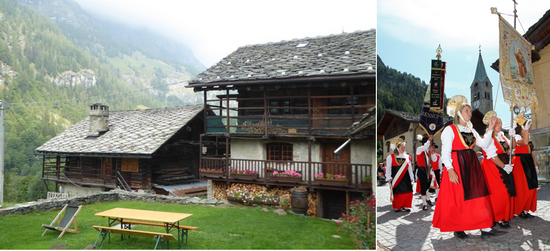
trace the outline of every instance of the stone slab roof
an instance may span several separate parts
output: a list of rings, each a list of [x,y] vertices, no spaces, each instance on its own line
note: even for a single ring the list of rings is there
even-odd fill
[[[364,130],[366,130],[366,128],[370,126],[374,126],[374,125],[376,121],[376,106],[374,106],[365,113],[360,121],[353,123],[353,125],[349,128],[347,133],[345,134],[348,135],[353,135],[358,133]]]
[[[249,81],[256,82],[260,80],[286,79],[310,77],[329,77],[362,74],[376,74],[376,29],[371,30],[318,37],[297,39],[272,43],[245,46],[238,49],[219,62],[198,75],[195,79],[191,80],[189,86],[197,86],[210,83],[223,83],[237,81]]]
[[[44,154],[51,153],[109,155],[151,155],[162,145],[197,115],[202,116],[203,105],[199,105],[170,108],[127,111],[117,111],[109,113],[108,124],[109,130],[99,137],[88,137],[89,125],[89,116],[48,141],[36,149],[37,153]]]

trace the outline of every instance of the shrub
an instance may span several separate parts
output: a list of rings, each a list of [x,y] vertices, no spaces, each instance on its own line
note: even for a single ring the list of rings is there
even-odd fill
[[[369,197],[365,196],[364,200],[358,200],[350,202],[350,213],[348,214],[343,213],[341,219],[340,226],[337,231],[343,230],[355,236],[363,244],[366,249],[370,248],[375,249],[376,224],[375,220],[376,214],[375,207],[376,209],[376,201],[374,195],[370,195]]]

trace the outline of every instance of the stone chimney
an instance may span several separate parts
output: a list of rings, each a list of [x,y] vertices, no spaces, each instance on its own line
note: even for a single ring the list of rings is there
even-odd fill
[[[90,124],[88,136],[99,136],[103,133],[107,131],[108,131],[108,123],[109,111],[109,107],[100,103],[97,103],[90,106],[90,111],[89,120]]]

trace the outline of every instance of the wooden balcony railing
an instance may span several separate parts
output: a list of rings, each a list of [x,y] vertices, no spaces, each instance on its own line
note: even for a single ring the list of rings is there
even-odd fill
[[[367,164],[333,163],[327,162],[301,162],[299,161],[285,162],[262,160],[229,159],[227,165],[225,158],[202,157],[201,168],[208,169],[221,170],[221,172],[200,172],[201,177],[214,180],[264,184],[269,185],[321,187],[337,187],[341,188],[365,190],[371,187],[362,182],[365,177],[373,178],[371,169],[373,165]],[[315,175],[320,173],[337,175],[345,175],[347,181],[342,181],[320,180],[315,178]],[[292,179],[277,177],[273,175],[275,171],[280,173],[286,170],[291,170],[302,175],[301,177]],[[243,172],[257,173],[257,175],[234,175],[230,173],[237,170]]]
[[[114,170],[109,173],[102,173],[101,170],[93,169],[95,170],[85,169],[80,167],[68,166],[57,166],[54,164],[45,162],[42,175],[42,179],[79,185],[98,186],[109,188],[121,187],[123,189],[127,189],[128,185],[132,189],[142,189],[147,187],[151,184],[141,179],[142,173],[131,173],[133,180],[128,184],[124,184],[127,182],[122,178],[117,176]]]

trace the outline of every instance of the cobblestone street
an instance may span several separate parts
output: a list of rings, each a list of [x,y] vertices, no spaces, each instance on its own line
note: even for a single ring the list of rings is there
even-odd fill
[[[499,230],[506,230],[507,234],[482,240],[480,230],[465,232],[471,237],[465,240],[460,240],[454,237],[452,232],[440,232],[438,228],[433,228],[431,223],[435,206],[426,211],[421,210],[422,202],[419,194],[415,193],[413,199],[411,212],[394,212],[389,199],[389,185],[377,186],[377,250],[505,250],[550,250],[550,183],[545,184],[539,184],[537,210],[533,215],[537,217],[530,219],[522,219],[518,217],[510,220],[511,227],[507,229],[502,229],[498,226],[494,227]]]

